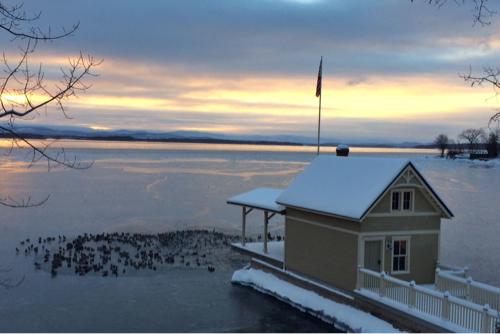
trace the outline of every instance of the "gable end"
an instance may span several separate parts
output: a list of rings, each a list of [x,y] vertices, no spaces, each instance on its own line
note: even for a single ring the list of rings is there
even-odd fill
[[[453,215],[436,193],[410,161],[395,178],[393,182],[383,191],[377,199],[368,209],[363,215],[360,220],[361,221],[368,215],[388,216],[395,215],[439,215],[443,218],[451,219]],[[391,212],[392,192],[397,191],[403,192],[408,191],[412,193],[412,199],[413,203],[417,203],[415,211],[413,208],[407,212]]]

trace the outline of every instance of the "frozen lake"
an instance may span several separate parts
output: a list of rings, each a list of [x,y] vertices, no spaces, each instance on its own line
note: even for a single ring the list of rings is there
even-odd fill
[[[49,172],[43,162],[27,170],[23,159],[25,152],[17,150],[10,156],[1,157],[0,165],[2,182],[0,197],[20,199],[30,197],[36,202],[51,194],[48,202],[40,207],[28,209],[12,209],[3,207],[0,223],[0,267],[12,271],[0,275],[0,278],[26,279],[19,287],[10,290],[0,289],[0,332],[108,332],[303,331],[327,331],[333,329],[319,321],[273,299],[246,288],[230,284],[230,279],[235,266],[239,265],[238,259],[226,265],[220,264],[214,273],[193,267],[109,277],[60,274],[53,278],[49,271],[34,269],[35,255],[16,254],[15,247],[23,249],[20,242],[30,237],[31,242],[41,237],[65,235],[69,240],[85,233],[94,234],[119,232],[153,234],[186,229],[206,229],[231,234],[240,234],[241,208],[225,204],[227,198],[258,187],[284,188],[316,155],[315,148],[235,145],[112,143],[87,142],[58,142],[82,162],[94,160],[93,168],[83,171],[58,168]],[[500,216],[497,211],[500,180],[500,162],[477,163],[436,159],[436,151],[353,149],[350,156],[409,157],[455,214],[453,220],[442,220],[441,262],[470,267],[470,274],[475,280],[500,286],[499,254]],[[247,219],[247,233],[254,236],[262,233],[262,215],[252,212]],[[270,223],[271,234],[283,234],[283,219],[275,216]],[[333,149],[327,149],[325,154],[333,154]]]

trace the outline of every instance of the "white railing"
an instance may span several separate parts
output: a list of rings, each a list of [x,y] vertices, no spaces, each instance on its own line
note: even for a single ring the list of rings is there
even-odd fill
[[[500,311],[500,288],[473,281],[471,277],[465,278],[468,273],[467,266],[463,269],[459,268],[454,270],[450,270],[449,267],[438,263],[435,273],[435,290],[443,292],[448,291],[453,296],[480,305],[488,304],[493,309]]]
[[[410,282],[403,281],[389,276],[384,273],[378,273],[358,266],[356,290],[366,290],[375,294],[380,297],[389,299],[400,303],[407,306],[465,328],[469,331],[480,332],[495,332],[496,325],[498,320],[498,312],[491,309],[487,304],[483,306],[476,305],[453,296],[448,291],[442,293],[416,285],[414,281]],[[418,314],[413,313],[413,315],[418,317]]]
[[[467,266],[463,267],[463,268],[451,265],[445,264],[443,264],[438,261],[436,263],[436,268],[439,268],[441,272],[445,272],[458,277],[466,278],[468,275],[469,270]]]

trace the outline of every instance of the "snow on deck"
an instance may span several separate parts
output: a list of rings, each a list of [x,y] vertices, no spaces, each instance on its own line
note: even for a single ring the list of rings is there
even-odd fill
[[[281,280],[275,276],[262,271],[250,268],[238,270],[233,274],[232,282],[250,286],[262,292],[267,293],[287,302],[293,306],[313,314],[326,321],[334,324],[335,327],[341,330],[353,332],[399,332],[392,325],[367,313],[350,306],[332,301],[319,295],[314,292],[300,288],[288,282]]]
[[[263,258],[269,258],[273,259],[282,263],[284,258],[284,241],[275,241],[269,242],[267,244],[268,253],[264,253],[263,248],[263,242],[246,243],[243,247],[241,243],[235,243],[231,244],[232,246],[240,249],[244,251],[253,253]]]
[[[267,188],[258,188],[247,192],[227,199],[227,204],[232,204],[249,207],[265,210],[278,213],[282,213],[285,211],[285,207],[276,203],[276,199],[280,196],[283,190],[279,189]]]

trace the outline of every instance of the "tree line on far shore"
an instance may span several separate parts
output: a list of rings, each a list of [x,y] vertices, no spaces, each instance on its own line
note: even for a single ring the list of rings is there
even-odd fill
[[[446,151],[446,157],[453,159],[460,155],[469,153],[471,158],[475,155],[476,157],[495,158],[499,157],[500,145],[500,128],[498,127],[494,129],[489,128],[489,133],[482,129],[475,129],[471,128],[463,131],[457,136],[457,140],[449,139],[446,134],[440,134],[435,138],[434,143],[440,151],[440,157],[444,159]]]

